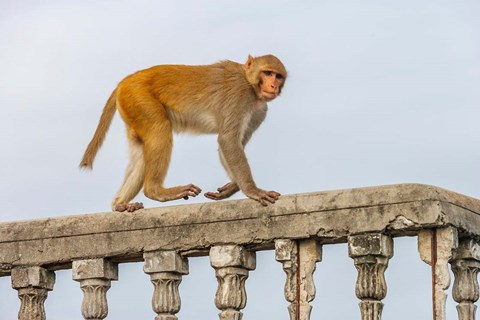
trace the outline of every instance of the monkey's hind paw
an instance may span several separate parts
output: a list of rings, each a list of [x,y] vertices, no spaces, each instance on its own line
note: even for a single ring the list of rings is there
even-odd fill
[[[129,212],[133,212],[137,210],[142,209],[144,208],[143,203],[139,202],[134,202],[136,203],[118,204],[116,205],[114,209],[115,211],[122,212],[126,211]]]
[[[182,197],[184,200],[188,200],[190,196],[192,197],[196,197],[197,195],[201,193],[202,190],[200,188],[193,184],[190,184],[180,188],[183,188],[183,190],[180,197],[178,198]]]

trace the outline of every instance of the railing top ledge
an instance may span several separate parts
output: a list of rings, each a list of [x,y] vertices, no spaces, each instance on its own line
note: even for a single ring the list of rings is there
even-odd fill
[[[256,202],[248,199],[168,206],[138,210],[133,213],[114,213],[110,212],[87,214],[50,218],[0,223],[0,243],[20,240],[37,239],[40,233],[54,237],[67,234],[72,235],[76,234],[95,233],[179,225],[201,224],[229,220],[242,220],[264,215],[275,216],[290,214],[302,214],[310,212],[318,212],[381,206],[414,202],[435,201],[460,207],[480,215],[480,200],[437,187],[423,184],[398,184],[392,185],[336,190],[288,195],[282,196],[276,204],[263,207]]]
[[[297,238],[320,237],[335,242],[344,241],[348,235],[369,232],[387,231],[394,235],[408,234],[425,227],[437,227],[452,225],[472,234],[480,235],[480,200],[432,186],[417,184],[401,184],[384,186],[339,190],[282,196],[276,204],[264,207],[249,199],[163,207],[140,210],[134,213],[99,213],[15,222],[0,223],[0,251],[2,255],[0,265],[45,264],[68,263],[76,258],[93,257],[116,257],[120,260],[141,259],[142,251],[163,249],[187,252],[206,250],[213,244],[230,243],[266,247],[278,238]]]

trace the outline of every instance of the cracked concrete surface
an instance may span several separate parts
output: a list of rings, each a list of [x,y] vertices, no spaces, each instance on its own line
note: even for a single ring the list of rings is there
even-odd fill
[[[211,246],[233,244],[255,249],[273,249],[275,239],[317,239],[324,243],[346,242],[349,236],[366,233],[381,232],[393,236],[416,235],[420,229],[452,226],[458,228],[460,233],[480,235],[480,200],[432,186],[416,184],[403,184],[282,196],[276,204],[265,207],[250,199],[144,209],[131,213],[99,213],[6,223],[0,223],[0,276],[9,275],[13,266],[43,266],[53,270],[71,267],[71,261],[88,258],[107,258],[117,262],[143,260],[144,251],[174,250],[186,255],[207,255]]]

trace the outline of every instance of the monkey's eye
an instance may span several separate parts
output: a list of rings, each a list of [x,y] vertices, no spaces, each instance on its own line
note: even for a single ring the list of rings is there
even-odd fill
[[[273,73],[274,72],[267,70],[263,70],[265,71],[261,71],[267,76],[271,76]]]
[[[280,80],[284,79],[283,75],[277,73],[276,75],[276,79]]]

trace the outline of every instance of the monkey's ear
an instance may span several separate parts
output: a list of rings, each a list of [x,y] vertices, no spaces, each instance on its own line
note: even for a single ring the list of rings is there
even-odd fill
[[[250,69],[253,64],[254,60],[254,58],[249,54],[248,58],[246,62],[243,67],[244,67],[245,71],[246,70]]]

